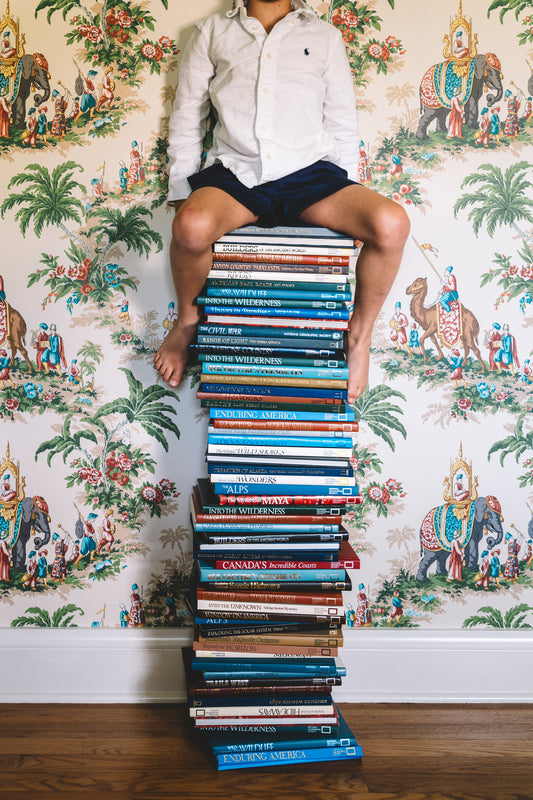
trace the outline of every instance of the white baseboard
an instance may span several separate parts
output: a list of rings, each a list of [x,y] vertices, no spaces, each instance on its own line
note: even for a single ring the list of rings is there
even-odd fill
[[[334,695],[337,702],[431,702],[435,703],[468,702],[499,703],[533,702],[533,631],[385,631],[369,630],[347,630],[340,660],[346,666],[347,676]],[[4,677],[0,685],[0,702],[32,703],[36,702],[105,703],[184,702],[186,696],[180,649],[190,644],[191,632],[187,630],[143,629],[48,629],[0,630],[0,672]]]

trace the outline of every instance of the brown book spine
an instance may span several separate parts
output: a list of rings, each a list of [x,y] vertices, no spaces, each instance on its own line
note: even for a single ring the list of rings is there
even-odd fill
[[[264,602],[271,603],[287,603],[332,606],[343,606],[342,592],[338,592],[317,594],[306,592],[299,593],[295,592],[285,593],[280,592],[222,591],[212,590],[197,588],[197,599],[207,600],[255,602],[260,603]]]
[[[239,654],[254,653],[269,655],[286,655],[320,657],[334,657],[338,655],[338,647],[320,647],[288,645],[272,645],[223,643],[210,644],[194,641],[192,647],[195,652],[207,652],[212,653],[216,652],[235,653]]]
[[[244,430],[249,429],[253,430],[257,429],[274,430],[293,430],[357,432],[359,428],[358,423],[312,422],[308,421],[262,420],[242,420],[220,419],[211,420],[212,427],[227,429]],[[322,398],[320,402],[325,402]]]
[[[274,271],[281,271],[278,265],[301,265],[326,266],[331,267],[332,274],[335,274],[334,267],[348,267],[355,263],[355,257],[346,255],[342,256],[315,255],[309,254],[294,254],[282,253],[278,254],[260,253],[242,253],[230,251],[231,252],[219,252],[213,253],[213,269],[217,263],[227,264],[228,262],[243,263],[247,265],[248,269],[255,264],[268,264],[278,268]],[[223,268],[228,269],[225,265]]]
[[[262,645],[286,645],[303,646],[326,647],[342,647],[343,643],[343,637],[321,637],[302,634],[285,635],[281,634],[277,635],[264,635],[257,634],[253,635],[224,637],[217,637],[216,640],[199,635],[196,637],[197,641],[216,650],[220,643],[226,643],[243,644],[252,643]]]
[[[343,389],[347,388],[347,380],[339,379],[299,378],[279,376],[246,376],[226,374],[208,375],[202,372],[201,380],[205,381],[211,379],[218,384],[223,383],[233,384],[237,385],[242,382],[253,385],[290,386]],[[245,377],[245,381],[241,380]]]

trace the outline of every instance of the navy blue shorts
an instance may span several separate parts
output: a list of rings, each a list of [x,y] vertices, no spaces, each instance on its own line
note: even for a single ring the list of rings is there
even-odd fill
[[[311,165],[281,178],[249,188],[240,182],[230,170],[218,163],[204,169],[187,179],[193,190],[205,187],[214,187],[223,190],[259,217],[256,223],[262,227],[271,227],[279,225],[294,225],[298,220],[299,216],[306,208],[348,186],[356,183],[347,178],[346,170],[328,161],[319,161]]]

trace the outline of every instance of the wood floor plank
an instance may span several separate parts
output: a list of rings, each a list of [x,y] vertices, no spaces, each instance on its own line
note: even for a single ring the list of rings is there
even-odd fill
[[[183,705],[39,705],[26,706],[6,705],[0,706],[0,800],[99,800],[292,800],[533,800],[533,705],[429,705],[417,704],[341,705],[342,712],[365,751],[362,761],[315,764],[299,764],[217,772]]]

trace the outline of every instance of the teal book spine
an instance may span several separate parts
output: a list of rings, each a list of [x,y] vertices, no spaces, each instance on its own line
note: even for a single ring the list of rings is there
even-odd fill
[[[229,364],[274,367],[283,366],[332,369],[346,369],[346,361],[334,358],[326,358],[296,357],[299,351],[295,350],[295,356],[289,356],[279,357],[275,355],[243,355],[227,353],[210,352],[198,352],[198,360],[203,363],[216,364]],[[304,350],[301,355],[305,354]]]
[[[362,749],[359,745],[349,747],[342,747],[307,749],[296,748],[292,749],[266,752],[221,754],[216,756],[218,770],[238,769],[250,767],[278,765],[282,763],[315,763],[327,761],[338,761],[362,758]]]
[[[197,304],[206,306],[215,303],[219,306],[233,306],[249,308],[289,309],[293,308],[298,309],[325,309],[340,310],[346,307],[346,301],[311,299],[285,299],[270,297],[256,297],[252,298],[235,296],[227,297],[208,297],[204,295],[199,295],[196,299]]]
[[[244,337],[269,337],[281,340],[288,338],[306,339],[307,338],[339,341],[341,347],[343,340],[343,333],[338,331],[333,331],[318,329],[310,323],[309,327],[288,330],[281,327],[269,326],[264,326],[240,325],[237,320],[234,325],[200,324],[198,327],[198,335],[205,335]]]
[[[205,314],[212,315],[228,315],[237,317],[241,316],[268,317],[295,318],[299,318],[329,320],[349,320],[349,313],[348,309],[335,310],[306,308],[262,308],[255,306],[253,308],[247,307],[212,305],[204,305]]]
[[[317,421],[355,421],[355,413],[349,409],[343,413],[334,413],[330,411],[326,411],[317,413],[309,411],[296,411],[292,409],[263,409],[211,407],[209,413],[211,419],[239,419],[274,420]]]
[[[214,297],[232,299],[232,298],[255,299],[277,299],[291,301],[321,301],[338,302],[342,303],[350,301],[351,297],[350,291],[327,291],[319,288],[312,290],[294,290],[270,288],[248,288],[207,286],[205,298],[210,298]]]

